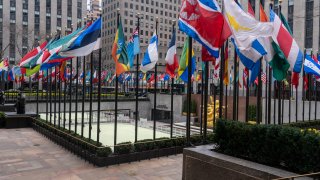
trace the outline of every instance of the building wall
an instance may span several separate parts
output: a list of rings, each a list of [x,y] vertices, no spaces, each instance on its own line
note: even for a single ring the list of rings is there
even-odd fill
[[[57,26],[57,17],[58,19],[57,10],[57,0],[38,0],[40,4],[39,19],[40,17],[40,27],[39,38],[35,36],[34,32],[35,26],[35,13],[36,15],[35,6],[35,0],[0,0],[0,13],[3,12],[3,17],[0,21],[2,22],[2,32],[0,32],[0,37],[4,38],[1,43],[2,43],[1,49],[4,50],[3,55],[5,57],[9,57],[11,61],[10,64],[18,63],[23,55],[28,51],[38,44],[38,41],[43,42],[46,38],[46,36],[52,33],[56,33],[57,29],[61,30],[64,35],[66,30],[70,31],[72,27],[66,28],[68,19],[71,20],[74,30],[77,26],[77,22],[81,21],[86,15],[87,4],[87,0],[70,0],[72,3],[72,16],[67,18],[67,4],[68,0],[61,0],[62,4],[61,26]],[[12,42],[12,44],[15,44],[15,52],[14,56],[9,54],[11,48],[4,49],[10,42],[10,24],[15,27],[15,34],[16,42]],[[25,51],[22,51],[22,37],[23,35],[28,37],[28,41],[25,45]],[[79,1],[81,4],[81,16],[77,17],[77,4]],[[46,25],[47,21],[46,17],[50,17],[50,23],[51,25],[50,30],[46,31]],[[46,9],[46,2],[51,3],[51,13],[47,14]],[[28,14],[28,22],[23,21],[23,14],[24,12]],[[15,13],[15,21],[10,21],[10,13]],[[24,10],[23,5],[24,1],[28,3],[28,8]],[[10,2],[15,2],[15,9],[10,7]]]

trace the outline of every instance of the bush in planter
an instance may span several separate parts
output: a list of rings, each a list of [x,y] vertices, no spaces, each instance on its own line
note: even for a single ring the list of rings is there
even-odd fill
[[[161,138],[157,138],[155,141],[155,146],[160,149],[165,148],[173,147],[174,143],[170,138],[163,137]]]
[[[298,128],[294,128],[286,126],[268,125],[253,125],[232,121],[218,120],[215,132],[214,140],[217,145],[217,150],[223,153],[261,163],[277,167],[282,167],[290,171],[293,171],[299,173],[307,173],[320,171],[320,135],[313,131],[303,130]]]
[[[151,139],[144,139],[146,140],[141,140],[136,142],[135,144],[134,142],[134,149],[137,153],[138,152],[153,150],[155,147],[155,142]]]
[[[103,148],[98,148],[96,152],[98,157],[108,157],[111,153],[112,155],[112,151],[110,147],[101,147]]]
[[[114,148],[114,153],[117,154],[128,154],[132,152],[133,148],[132,143],[130,142],[125,142],[117,144]]]
[[[3,127],[5,127],[5,113],[4,112],[0,112],[0,128]]]
[[[173,141],[175,146],[185,146],[186,142],[186,138],[184,137],[178,137],[174,139],[171,140]]]
[[[201,144],[202,142],[202,136],[200,135],[192,135],[194,136],[190,136],[190,142],[193,144],[198,145],[196,144]]]

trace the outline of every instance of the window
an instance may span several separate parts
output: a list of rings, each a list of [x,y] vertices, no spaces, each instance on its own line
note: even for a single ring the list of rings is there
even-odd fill
[[[313,38],[313,17],[314,1],[312,0],[307,0],[306,3],[306,18],[305,29],[306,31],[305,36],[306,34],[305,41],[305,48],[312,48]]]
[[[78,19],[82,19],[82,0],[78,0],[77,5],[77,17]]]
[[[40,0],[35,0],[35,11],[38,11],[39,13],[40,9]]]
[[[62,0],[57,0],[57,15],[62,15]]]
[[[51,13],[51,0],[46,0],[46,13]]]
[[[68,0],[67,3],[67,15],[68,17],[72,17],[72,0]]]

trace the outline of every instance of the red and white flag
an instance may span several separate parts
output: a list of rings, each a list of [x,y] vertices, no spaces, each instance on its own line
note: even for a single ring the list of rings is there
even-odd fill
[[[41,44],[41,45],[36,48],[35,48],[24,56],[21,60],[19,64],[19,66],[23,66],[25,64],[29,63],[32,59],[38,55],[38,53],[40,53],[42,49],[46,47],[47,43],[47,41],[45,41],[45,42]]]
[[[173,27],[172,38],[170,42],[168,50],[165,58],[166,64],[166,73],[170,75],[172,79],[175,75],[175,71],[178,67],[178,59],[176,53],[176,33],[174,28]]]

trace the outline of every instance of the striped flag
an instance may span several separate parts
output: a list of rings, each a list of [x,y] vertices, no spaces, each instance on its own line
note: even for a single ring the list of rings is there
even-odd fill
[[[176,52],[176,32],[174,27],[172,33],[172,38],[170,42],[168,50],[165,58],[166,64],[166,73],[167,73],[172,77],[176,76],[175,75],[175,71],[178,67],[178,60]]]
[[[155,31],[152,37],[151,36],[150,42],[144,56],[144,59],[142,60],[141,67],[141,71],[145,73],[146,72],[150,70],[155,67],[156,64],[158,60],[158,37]]]

